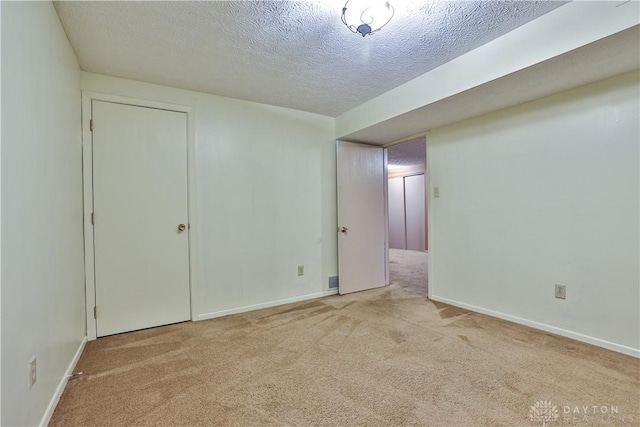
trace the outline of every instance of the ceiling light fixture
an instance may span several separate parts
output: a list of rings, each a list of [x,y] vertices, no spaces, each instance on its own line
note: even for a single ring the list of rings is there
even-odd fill
[[[342,10],[342,22],[354,33],[361,34],[363,37],[379,30],[383,27],[391,20],[394,15],[394,9],[388,1],[380,0],[347,0]]]

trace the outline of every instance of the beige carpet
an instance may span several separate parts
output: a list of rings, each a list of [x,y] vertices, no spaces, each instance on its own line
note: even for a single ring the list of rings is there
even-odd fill
[[[51,425],[195,425],[402,426],[541,425],[546,415],[546,426],[583,425],[638,425],[640,421],[640,360],[585,344],[427,300],[426,295],[426,253],[393,250],[391,260],[393,285],[382,289],[309,301],[209,321],[180,324],[103,338],[89,343],[71,380],[51,420]],[[532,404],[551,401],[549,409],[532,414],[538,418],[530,419]]]

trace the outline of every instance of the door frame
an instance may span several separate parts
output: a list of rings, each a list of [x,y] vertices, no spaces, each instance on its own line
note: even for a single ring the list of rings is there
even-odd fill
[[[146,108],[150,108],[185,113],[187,118],[187,205],[189,229],[188,239],[189,265],[190,318],[194,321],[194,273],[198,270],[193,256],[195,246],[195,233],[190,231],[197,230],[195,195],[195,112],[194,107],[134,98],[82,90],[82,148],[83,188],[84,256],[85,274],[86,334],[88,340],[95,340],[97,336],[96,321],[94,317],[94,308],[96,304],[94,240],[93,226],[91,222],[91,214],[93,210],[93,167],[92,134],[90,127],[90,121],[92,117],[92,100],[101,101]]]
[[[426,146],[426,169],[424,174],[425,186],[425,202],[426,206],[425,213],[427,217],[427,237],[428,267],[427,276],[428,284],[433,283],[433,252],[432,237],[433,233],[432,222],[432,205],[430,197],[431,195],[430,177],[431,169],[429,152],[428,131],[419,133],[381,145],[385,151],[385,171],[387,167],[387,149],[393,146],[419,138],[424,138]],[[386,221],[387,245],[386,249],[387,275],[389,267],[388,223],[389,219],[388,214],[388,206],[385,212]],[[388,182],[384,187],[385,195],[385,203],[388,205]],[[432,292],[432,286],[427,285],[427,297],[431,300]]]

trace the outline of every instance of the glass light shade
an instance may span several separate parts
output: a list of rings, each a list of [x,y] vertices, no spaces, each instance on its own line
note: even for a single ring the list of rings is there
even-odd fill
[[[392,18],[394,14],[394,9],[388,1],[380,0],[348,0],[342,11],[342,22],[354,33],[361,34],[363,37],[379,30],[387,24]]]

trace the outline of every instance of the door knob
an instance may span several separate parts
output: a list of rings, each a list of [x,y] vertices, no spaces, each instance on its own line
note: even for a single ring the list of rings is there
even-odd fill
[[[178,227],[178,231],[181,232],[185,230],[186,229],[186,225],[184,224],[179,224]]]
[[[348,229],[347,227],[340,227],[339,231],[343,233],[347,233]]]

